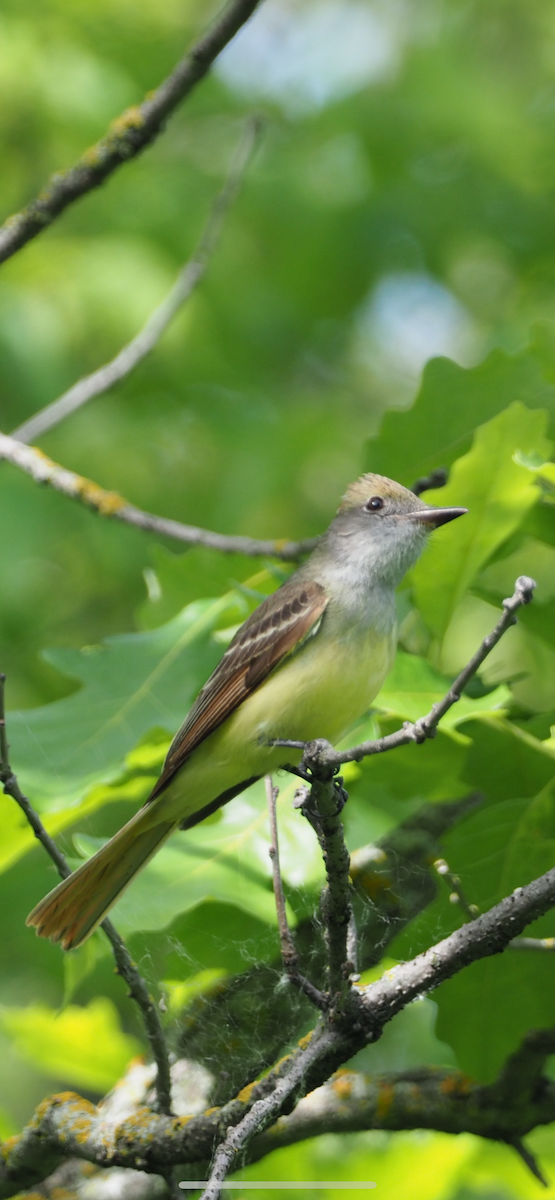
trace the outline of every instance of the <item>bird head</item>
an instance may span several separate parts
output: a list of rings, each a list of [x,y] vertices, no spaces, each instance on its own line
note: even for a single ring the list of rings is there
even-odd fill
[[[460,507],[438,507],[428,505],[411,491],[395,481],[380,475],[369,473],[362,476],[348,487],[328,534],[328,544],[343,560],[347,558],[366,566],[372,573],[395,585],[416,560],[424,546],[429,533],[440,526],[466,513],[467,509]]]

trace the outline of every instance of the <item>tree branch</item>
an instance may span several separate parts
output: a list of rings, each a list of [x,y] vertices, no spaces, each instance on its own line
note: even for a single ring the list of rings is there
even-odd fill
[[[36,198],[20,212],[8,218],[0,230],[0,262],[5,261],[48,226],[71,204],[101,184],[119,167],[137,155],[160,134],[168,117],[204,77],[218,55],[254,12],[260,0],[232,0],[209,30],[194,45],[163,83],[140,104],[129,108],[114,121],[105,137],[86,151],[75,165],[67,171],[54,174]]]
[[[178,311],[189,298],[205,274],[211,257],[216,247],[225,217],[236,197],[255,148],[261,127],[261,120],[252,117],[247,123],[243,135],[234,155],[223,187],[213,203],[211,213],[193,255],[181,270],[170,292],[150,316],[141,330],[111,361],[77,382],[71,388],[16,429],[11,436],[24,443],[30,443],[55,426],[93,398],[104,393],[130,374],[135,368],[154,348]]]
[[[347,798],[340,781],[333,780],[334,768],[328,769],[319,759],[319,743],[314,742],[305,755],[304,764],[311,774],[311,788],[300,788],[298,806],[315,830],[324,860],[327,884],[322,893],[320,903],[326,934],[328,981],[332,1010],[341,1007],[351,973],[355,970],[355,963],[348,960],[347,944],[349,929],[352,922],[351,889],[349,876],[350,858],[344,839],[344,832],[340,814]]]
[[[287,561],[293,561],[312,550],[319,539],[314,538],[296,542],[285,539],[266,540],[234,535],[224,535],[145,512],[130,504],[117,493],[105,490],[97,484],[59,465],[35,447],[27,446],[13,437],[0,433],[0,457],[26,473],[38,484],[46,484],[67,497],[76,500],[100,514],[189,545],[200,545],[227,553],[237,553],[255,557],[272,557]]]
[[[329,1050],[330,1037],[322,1030],[317,1032],[300,1051],[292,1057],[286,1073],[277,1082],[270,1093],[256,1100],[236,1126],[228,1130],[225,1138],[216,1150],[210,1174],[210,1178],[201,1200],[219,1200],[222,1187],[229,1172],[241,1164],[241,1154],[255,1135],[266,1128],[282,1111],[291,1094],[302,1085],[311,1067],[319,1063]]]
[[[379,1129],[393,1131],[425,1128],[452,1134],[467,1132],[512,1146],[522,1155],[522,1138],[534,1128],[555,1121],[555,1084],[543,1074],[545,1062],[555,1050],[555,1029],[530,1032],[504,1065],[492,1085],[480,1085],[459,1071],[424,1067],[396,1074],[369,1077],[352,1070],[341,1070],[307,1094],[292,1111],[252,1138],[244,1162],[255,1163],[273,1151],[325,1133],[345,1133]],[[181,1178],[191,1177],[188,1164],[197,1179],[219,1129],[248,1105],[249,1091],[264,1090],[264,1080],[222,1109],[212,1109],[193,1117],[164,1118],[140,1107],[118,1123],[110,1119],[109,1100],[96,1107],[73,1093],[63,1093],[44,1102],[24,1131],[4,1145],[0,1162],[0,1196],[5,1200],[18,1189],[31,1187],[70,1157],[106,1168],[117,1166],[161,1174],[163,1162],[182,1165]],[[306,1068],[310,1060],[309,1045],[297,1054]],[[326,1052],[325,1044],[315,1037],[316,1055]]]
[[[441,1068],[423,1067],[392,1075],[368,1076],[352,1070],[339,1071],[326,1083],[301,1100],[292,1113],[281,1117],[272,1128],[253,1139],[251,1154],[257,1160],[272,1151],[326,1133],[345,1133],[378,1129],[396,1131],[424,1128],[451,1134],[466,1132],[512,1145],[538,1125],[551,1123],[555,1117],[555,1084],[542,1074],[547,1057],[555,1050],[555,1030],[531,1033],[503,1067],[497,1079],[489,1086],[478,1085],[461,1072]]]
[[[186,1019],[182,1024],[179,1045],[179,1054],[200,1064],[215,1080],[209,1101],[216,1106],[225,1103],[252,1079],[258,1077],[286,1052],[288,1047],[305,1032],[312,1015],[309,1003],[299,994],[304,989],[294,980],[295,990],[279,986],[282,961],[259,963],[203,992],[187,1006]],[[357,923],[360,971],[373,967],[380,961],[394,937],[436,898],[437,880],[430,864],[440,856],[442,836],[477,806],[481,798],[474,794],[454,801],[425,805],[377,842],[358,849],[351,856],[352,904]],[[308,974],[318,989],[326,988],[327,954],[320,923],[312,915],[302,918],[293,931],[303,979]],[[310,1001],[325,1009],[328,997],[319,990],[316,999],[310,992]],[[229,1056],[229,1028],[234,1030],[234,1055]],[[258,1037],[251,1035],[254,1026]]]
[[[157,1070],[155,1084],[159,1112],[171,1113],[171,1086],[169,1061],[164,1035],[156,1006],[149,993],[146,983],[135,965],[123,940],[109,919],[105,919],[101,925],[112,946],[117,972],[125,981],[129,989],[129,994],[139,1007]],[[9,795],[21,808],[34,833],[56,866],[60,876],[64,879],[71,874],[66,858],[47,832],[28,799],[21,791],[10,765],[5,716],[5,676],[0,673],[0,779],[5,794]]]
[[[418,996],[433,989],[472,962],[503,951],[524,928],[555,905],[555,867],[524,887],[517,887],[512,894],[488,911],[467,923],[443,940],[411,961],[401,964],[387,972],[387,976],[359,991],[363,1007],[371,1026],[375,1020],[377,1032],[399,1011]]]

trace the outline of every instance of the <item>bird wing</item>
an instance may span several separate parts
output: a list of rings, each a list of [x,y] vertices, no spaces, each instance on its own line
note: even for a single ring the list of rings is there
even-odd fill
[[[146,803],[155,800],[165,789],[195,748],[219,726],[267,677],[272,670],[301,645],[304,640],[315,633],[328,602],[324,588],[316,582],[293,578],[264,601],[239,629],[218,665],[202,689],[186,719],[171,744],[162,773]]]

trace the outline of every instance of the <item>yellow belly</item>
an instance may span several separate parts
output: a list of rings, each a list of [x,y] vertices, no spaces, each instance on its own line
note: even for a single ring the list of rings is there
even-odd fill
[[[306,741],[322,736],[334,744],[369,707],[391,666],[395,648],[395,635],[379,636],[373,631],[365,631],[362,636],[353,637],[352,633],[336,639],[319,639],[318,634],[277,670],[212,734],[196,749],[167,789],[152,806],[152,818],[182,820],[204,807],[223,793],[245,781],[276,770],[287,763],[300,761],[301,752],[267,745],[268,740],[277,737]]]

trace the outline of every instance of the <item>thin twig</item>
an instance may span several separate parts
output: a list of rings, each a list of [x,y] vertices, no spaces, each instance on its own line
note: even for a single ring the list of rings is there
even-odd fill
[[[271,843],[269,853],[271,859],[273,884],[283,965],[287,974],[295,973],[298,966],[298,955],[287,920],[286,905],[280,868],[276,803],[279,789],[274,787],[271,775],[265,775],[265,784],[269,819]]]
[[[216,247],[225,217],[236,197],[255,148],[262,122],[256,117],[248,120],[243,135],[234,155],[223,187],[213,203],[212,210],[196,248],[188,262],[183,266],[170,292],[150,316],[141,330],[112,360],[78,382],[59,397],[13,431],[11,436],[24,443],[30,443],[55,426],[93,398],[104,393],[130,374],[135,368],[154,348],[178,311],[189,298],[205,274],[211,257]]]
[[[450,869],[449,865],[444,858],[439,858],[432,863],[433,868],[450,890],[449,898],[451,903],[460,907],[468,920],[473,920],[478,916],[480,911],[478,906],[468,901],[462,888],[460,877],[453,873]]]
[[[328,1006],[327,996],[298,971],[299,958],[287,919],[286,905],[280,867],[276,803],[279,789],[274,787],[271,775],[266,775],[265,782],[269,818],[271,842],[269,853],[272,864],[272,874],[283,966],[289,980],[297,989],[307,996],[319,1011],[325,1011]]]
[[[549,1187],[549,1182],[542,1171],[536,1158],[519,1137],[516,1137],[507,1144],[511,1145],[535,1178],[545,1187]]]
[[[402,963],[388,971],[380,980],[358,991],[370,1021],[376,1021],[379,1029],[399,1011],[418,996],[438,986],[471,963],[502,951],[534,920],[555,906],[555,867],[539,878],[515,890],[491,909],[463,925],[453,933],[409,962]]]
[[[296,542],[285,539],[265,540],[235,535],[224,535],[145,512],[128,503],[121,495],[104,489],[94,482],[61,466],[34,447],[28,446],[8,435],[0,433],[0,460],[8,461],[26,473],[38,484],[45,484],[64,495],[81,503],[103,516],[112,518],[141,529],[171,538],[176,541],[190,545],[200,545],[227,553],[236,553],[254,557],[271,557],[292,562],[312,550],[320,539],[314,538]]]
[[[53,175],[37,197],[23,210],[9,218],[0,229],[0,263],[6,260],[49,225],[71,204],[101,184],[119,167],[137,155],[161,133],[168,118],[182,101],[204,77],[218,55],[254,12],[260,0],[231,0],[209,30],[195,43],[190,51],[156,90],[148,94],[141,104],[129,108],[113,122],[106,136],[86,151],[71,169]]]
[[[200,1200],[219,1200],[223,1184],[230,1171],[239,1165],[239,1156],[255,1135],[267,1127],[280,1113],[289,1096],[302,1085],[303,1080],[312,1065],[318,1062],[328,1049],[325,1036],[315,1034],[305,1049],[298,1053],[286,1075],[280,1079],[270,1094],[255,1102],[250,1110],[237,1125],[228,1130],[226,1137],[215,1153],[208,1185]]]
[[[509,945],[510,949],[539,951],[544,952],[553,952],[555,949],[555,937],[540,938],[528,937],[523,936],[512,939]]]
[[[171,1111],[171,1087],[170,1068],[164,1035],[156,1007],[150,995],[145,981],[135,965],[123,940],[109,919],[105,919],[101,926],[111,943],[118,973],[125,981],[129,989],[129,995],[137,1004],[141,1011],[146,1033],[157,1069],[155,1084],[159,1112],[168,1115]],[[34,833],[56,866],[63,880],[71,874],[67,860],[48,833],[27,797],[23,794],[10,765],[5,716],[5,675],[0,674],[0,779],[5,793],[15,800],[23,812]]]
[[[381,753],[412,743],[420,744],[435,736],[440,721],[455,703],[460,700],[461,694],[478,669],[510,626],[516,623],[516,613],[518,609],[532,600],[536,585],[534,579],[521,575],[516,581],[514,595],[503,601],[504,613],[491,633],[484,638],[478,650],[459,674],[442,700],[433,706],[429,713],[414,722],[405,722],[402,729],[378,739],[364,742],[350,749],[335,753],[329,743],[324,751],[322,746],[320,757],[331,768],[352,761],[357,762],[370,755]],[[269,745],[304,749],[309,754],[312,743],[283,739],[273,739]]]

